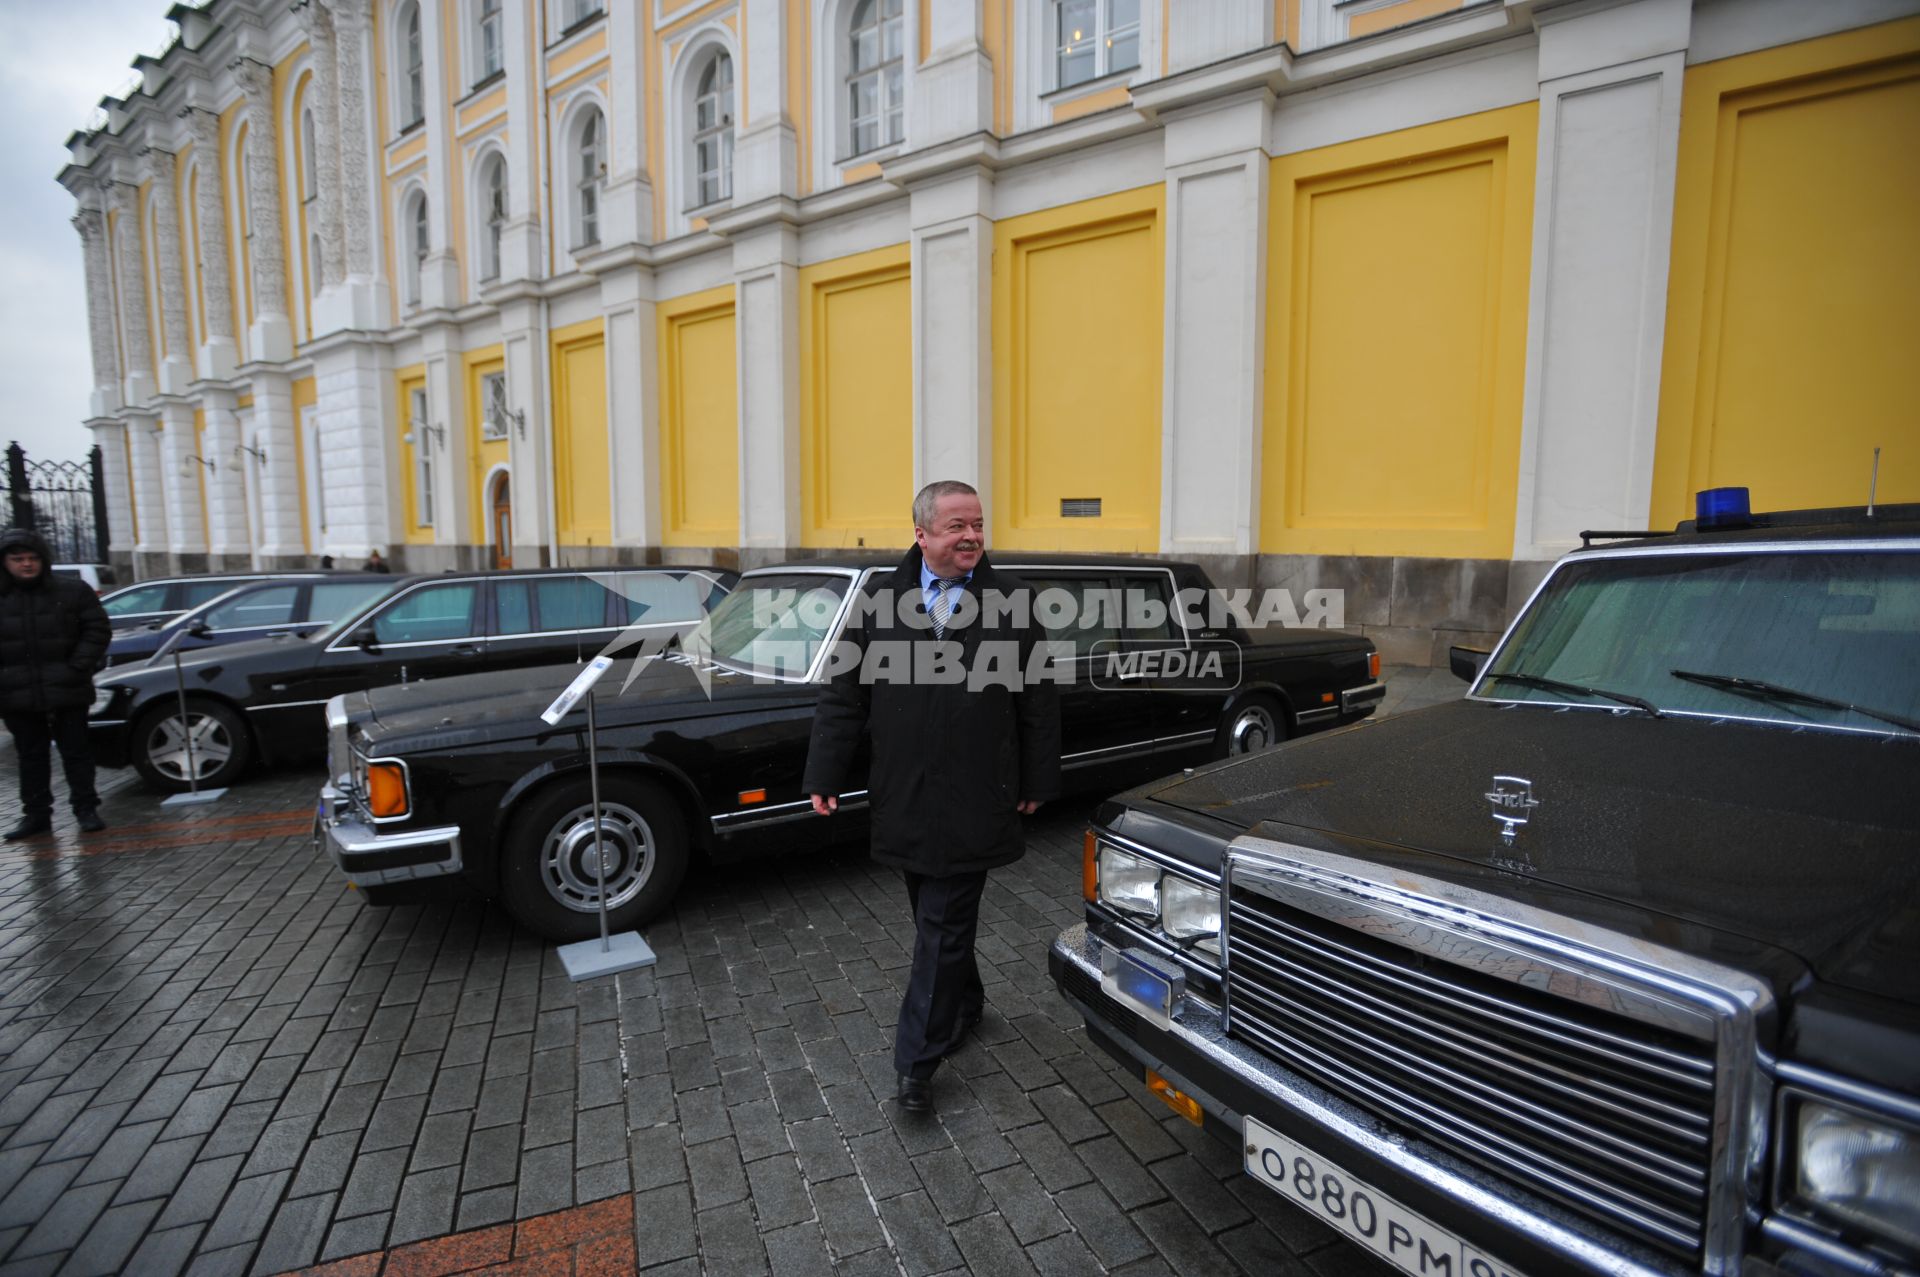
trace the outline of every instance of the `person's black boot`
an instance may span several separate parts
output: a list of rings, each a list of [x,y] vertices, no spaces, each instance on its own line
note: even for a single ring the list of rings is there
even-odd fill
[[[52,829],[51,817],[47,816],[27,816],[20,823],[4,834],[4,840],[11,842],[49,833]]]
[[[899,1078],[897,1102],[901,1110],[908,1113],[922,1114],[931,1112],[933,1107],[931,1081],[927,1079],[917,1079],[902,1074]]]
[[[89,809],[75,813],[78,826],[81,831],[91,833],[104,831],[108,826],[96,810]]]

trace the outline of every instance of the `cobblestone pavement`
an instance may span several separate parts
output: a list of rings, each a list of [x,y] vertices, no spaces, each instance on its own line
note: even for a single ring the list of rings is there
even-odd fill
[[[846,852],[693,874],[674,911],[645,930],[660,959],[654,968],[572,985],[551,950],[487,905],[367,908],[308,838],[317,770],[258,776],[211,806],[165,809],[120,773],[103,773],[108,833],[82,838],[61,811],[53,837],[0,847],[0,1274],[273,1274],[308,1268],[355,1277],[468,1271],[758,1273],[1380,1273],[1386,1270],[1244,1176],[1236,1152],[1177,1117],[1088,1041],[1046,976],[1047,944],[1078,915],[1079,839],[1090,803],[1062,803],[1032,824],[1028,858],[990,879],[978,945],[989,1010],[979,1033],[935,1078],[936,1118],[913,1118],[892,1105],[891,1032],[909,959],[911,928],[898,878]],[[0,822],[18,818],[11,749],[0,749]]]

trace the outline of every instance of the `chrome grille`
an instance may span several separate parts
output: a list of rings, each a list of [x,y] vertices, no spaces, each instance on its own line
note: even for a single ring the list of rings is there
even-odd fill
[[[1715,1102],[1712,1045],[1605,1009],[1443,961],[1236,888],[1229,907],[1228,1032],[1400,1129],[1491,1170],[1527,1191],[1555,1199],[1612,1228],[1697,1263],[1708,1224]]]

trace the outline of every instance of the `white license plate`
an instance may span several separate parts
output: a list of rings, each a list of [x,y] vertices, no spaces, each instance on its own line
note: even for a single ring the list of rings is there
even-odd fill
[[[1248,1173],[1318,1219],[1415,1277],[1519,1277],[1512,1269],[1355,1178],[1332,1163],[1249,1117],[1245,1122],[1245,1160]]]

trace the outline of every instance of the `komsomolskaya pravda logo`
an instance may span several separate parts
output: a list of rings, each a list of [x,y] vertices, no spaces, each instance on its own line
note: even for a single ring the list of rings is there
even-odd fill
[[[1483,795],[1493,807],[1492,817],[1501,823],[1501,838],[1506,845],[1513,846],[1518,829],[1527,824],[1534,809],[1541,803],[1534,797],[1530,780],[1514,776],[1496,775],[1493,779],[1493,788]]]

